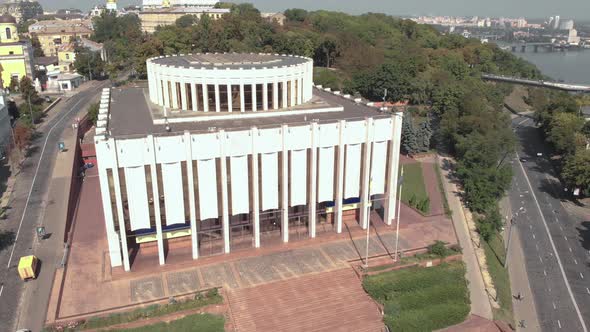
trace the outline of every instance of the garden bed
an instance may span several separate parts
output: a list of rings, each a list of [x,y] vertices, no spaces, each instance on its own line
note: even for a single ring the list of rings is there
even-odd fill
[[[198,293],[192,298],[182,301],[171,301],[167,304],[154,304],[131,311],[114,313],[107,316],[102,316],[94,317],[82,320],[54,324],[45,327],[43,331],[49,332],[58,331],[75,331],[97,329],[107,328],[111,326],[134,322],[139,320],[146,319],[168,315],[182,311],[200,308],[210,305],[223,303],[223,298],[218,294],[218,289],[214,288],[204,293]]]
[[[461,261],[456,261],[429,268],[413,267],[401,270],[380,273],[376,275],[366,277],[363,281],[363,287],[370,296],[383,306],[384,314],[384,321],[391,331],[431,331],[440,329],[463,322],[469,313],[470,309],[469,293],[465,276],[465,266]]]

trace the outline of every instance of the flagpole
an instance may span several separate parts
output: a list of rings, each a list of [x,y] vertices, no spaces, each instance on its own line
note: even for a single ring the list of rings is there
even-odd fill
[[[399,236],[400,218],[401,204],[401,200],[403,184],[403,177],[404,169],[402,164],[400,179],[399,184],[398,200],[398,204],[396,226],[396,234],[395,245],[394,260],[397,261],[398,259],[398,250]]]

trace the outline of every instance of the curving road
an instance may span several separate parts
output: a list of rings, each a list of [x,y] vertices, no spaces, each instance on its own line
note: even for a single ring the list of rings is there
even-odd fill
[[[33,143],[33,154],[24,163],[21,171],[17,178],[9,204],[10,208],[7,219],[1,222],[0,229],[11,231],[17,234],[14,244],[0,252],[0,331],[14,331],[17,327],[15,322],[20,321],[18,328],[28,328],[39,332],[44,321],[54,271],[63,254],[63,239],[56,235],[40,243],[36,240],[35,227],[42,223],[45,207],[58,199],[67,199],[67,197],[48,197],[48,190],[58,149],[57,145],[63,132],[70,127],[77,117],[82,116],[83,112],[93,99],[97,97],[101,90],[107,83],[90,82],[86,88],[69,99],[62,100],[51,113],[50,118],[37,129],[40,135]],[[21,256],[32,254],[34,251],[44,256],[42,268],[38,279],[25,285],[18,277],[16,267]],[[20,308],[25,287],[32,298],[27,300],[35,304],[33,312],[21,313]],[[55,221],[55,228],[64,226],[65,221]],[[59,233],[48,226],[48,233]]]

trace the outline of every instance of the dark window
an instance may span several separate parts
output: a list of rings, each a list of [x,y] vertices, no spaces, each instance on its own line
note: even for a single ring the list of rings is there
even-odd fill
[[[12,39],[11,31],[9,27],[7,27],[6,30],[6,38],[8,39]]]

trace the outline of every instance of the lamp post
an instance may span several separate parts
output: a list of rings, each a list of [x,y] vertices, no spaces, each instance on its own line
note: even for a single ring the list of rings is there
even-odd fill
[[[401,200],[403,185],[403,178],[404,170],[403,165],[402,165],[400,177],[399,181],[398,204],[396,226],[396,234],[395,245],[394,258],[396,262],[398,259],[398,250],[399,236],[400,218],[401,204]]]
[[[512,230],[516,223],[514,220],[515,216],[516,218],[520,212],[525,212],[525,211],[524,207],[520,207],[520,209],[514,213],[513,214],[510,219],[510,223],[507,244],[505,249],[506,253],[505,259],[504,262],[504,268],[505,266],[506,268],[509,257],[510,251],[510,246],[512,234]]]

